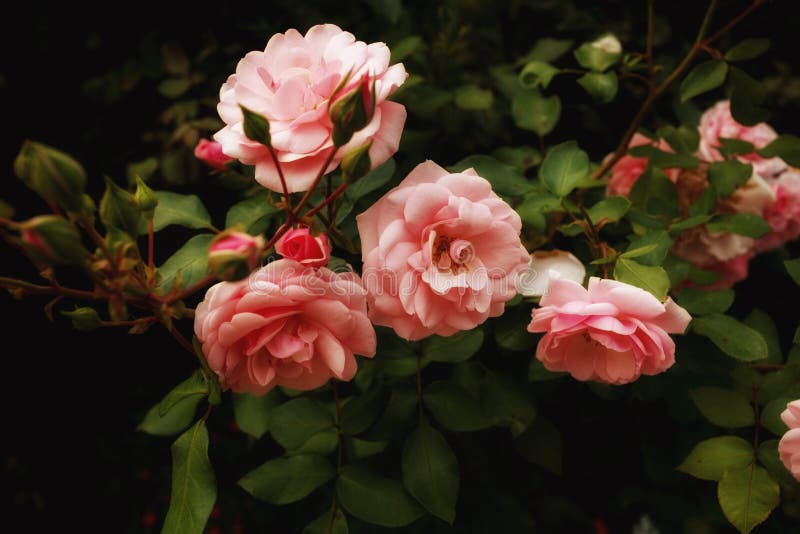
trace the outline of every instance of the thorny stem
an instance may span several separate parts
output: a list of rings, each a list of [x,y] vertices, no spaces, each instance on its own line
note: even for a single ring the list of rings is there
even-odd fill
[[[68,288],[58,285],[47,286],[34,284],[24,281],[6,277],[0,277],[0,287],[11,290],[16,289],[20,290],[27,294],[36,295],[56,295],[81,299],[102,300],[104,296],[91,291],[79,290]]]
[[[154,270],[154,224],[152,218],[147,221],[148,237],[148,278],[152,277]]]
[[[304,217],[309,217],[318,213],[323,207],[328,206],[330,207],[331,203],[339,196],[343,193],[347,186],[347,182],[344,182],[339,186],[322,202],[317,206],[309,210],[305,213]]]
[[[322,178],[325,174],[327,169],[338,150],[338,147],[334,147],[329,154],[317,175],[314,181],[291,213],[290,220],[293,222],[297,217],[301,209],[308,201]]]
[[[184,299],[190,296],[196,292],[202,289],[215,280],[216,280],[216,275],[210,274],[204,277],[200,280],[179,293],[169,298],[166,302],[168,305]]]
[[[97,231],[91,220],[85,215],[79,215],[78,220],[79,224],[83,227],[90,237],[101,250],[111,266],[112,272],[116,277],[119,273],[118,265],[112,256],[108,247],[104,239]]]
[[[144,324],[152,322],[157,322],[158,318],[155,316],[146,317],[132,320],[108,321],[102,321],[100,324],[105,327],[130,326],[136,326],[140,324]]]
[[[282,188],[282,192],[284,196],[285,202],[285,208],[288,214],[292,214],[291,200],[289,194],[287,185],[284,174],[273,147],[269,144],[267,147],[278,173]]]

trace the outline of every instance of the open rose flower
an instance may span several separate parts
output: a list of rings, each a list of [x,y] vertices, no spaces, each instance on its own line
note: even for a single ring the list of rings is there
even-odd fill
[[[796,169],[791,169],[780,174],[778,178],[770,183],[774,196],[774,202],[766,206],[763,213],[764,219],[770,224],[772,231],[757,241],[756,248],[759,252],[772,250],[781,246],[785,243],[800,237],[800,172]]]
[[[290,230],[283,235],[275,245],[275,251],[283,257],[297,261],[305,266],[314,267],[321,267],[326,265],[330,259],[331,249],[327,236],[323,234],[316,236],[311,236],[309,228],[299,228]]]
[[[211,167],[218,170],[225,170],[227,164],[234,160],[222,152],[222,146],[218,142],[201,139],[196,146],[194,150],[194,154],[196,158],[202,161]]]
[[[210,288],[195,312],[195,330],[210,368],[219,376],[223,386],[237,392],[248,392],[261,396],[277,385],[304,390],[316,388],[332,377],[342,380],[352,380],[357,368],[355,354],[372,357],[376,349],[376,334],[367,316],[365,291],[358,276],[353,273],[334,273],[326,268],[312,269],[292,260],[283,259],[271,263],[252,274],[249,279],[236,282],[222,282]]]
[[[645,170],[648,163],[648,158],[636,157],[626,154],[613,165],[608,185],[606,191],[608,195],[615,195],[627,197],[635,183]],[[663,139],[656,142],[640,133],[636,133],[629,144],[629,148],[646,145],[652,145],[663,151],[672,152],[671,148]],[[673,182],[676,180],[678,169],[667,169],[664,171]]]
[[[397,151],[406,115],[404,106],[385,100],[408,77],[402,64],[389,66],[390,52],[384,43],[366,44],[333,24],[312,26],[304,36],[294,29],[272,36],[264,51],[251,51],[238,64],[235,72],[221,87],[218,111],[226,126],[213,137],[221,143],[225,154],[255,167],[255,178],[261,185],[280,193],[282,188],[276,167],[266,147],[250,140],[244,135],[241,105],[267,118],[270,125],[271,142],[285,176],[289,193],[307,190],[334,148],[331,138],[332,125],[328,113],[329,102],[338,86],[349,73],[349,80],[338,94],[346,93],[367,79],[375,84],[375,112],[368,124],[337,152],[326,171],[334,170],[347,151],[372,141],[369,153],[372,167],[381,164]]]
[[[780,417],[789,429],[782,437],[779,442],[778,449],[780,459],[786,467],[799,482],[800,480],[800,400],[789,402],[786,409],[782,412]]]
[[[370,295],[370,316],[374,323],[391,327],[404,339],[418,339],[434,334],[445,336],[470,329],[503,312],[505,303],[516,294],[516,278],[530,259],[520,242],[521,220],[515,211],[492,191],[490,184],[471,169],[453,175],[430,160],[419,165],[397,186],[356,219],[362,244],[364,284]]]
[[[733,118],[730,108],[730,101],[725,100],[719,102],[704,112],[701,118],[699,129],[700,136],[699,153],[700,157],[709,162],[720,161],[724,159],[718,148],[722,145],[718,138],[726,138],[742,140],[753,144],[756,149],[761,149],[777,138],[777,134],[767,123],[759,123],[750,127],[740,124]],[[780,158],[764,158],[755,152],[738,156],[740,160],[753,164],[755,171],[764,178],[769,177],[779,173],[786,167],[786,163]]]
[[[669,298],[663,303],[651,294],[639,288],[613,280],[591,277],[587,289],[572,280],[552,278],[548,291],[541,300],[541,307],[533,310],[528,332],[546,332],[537,347],[536,356],[548,370],[569,372],[574,378],[582,381],[593,380],[614,384],[622,384],[634,381],[642,374],[653,375],[663,372],[673,365],[675,358],[675,344],[668,334],[684,332],[691,319],[689,313]]]

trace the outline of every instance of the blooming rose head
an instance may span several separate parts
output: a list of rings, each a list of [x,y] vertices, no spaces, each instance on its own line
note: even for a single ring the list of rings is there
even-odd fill
[[[205,139],[201,139],[196,146],[194,150],[194,154],[196,158],[202,161],[211,167],[218,170],[225,170],[227,164],[234,160],[223,153],[221,144],[217,142]]]
[[[364,282],[370,296],[370,318],[377,324],[391,327],[404,339],[418,339],[434,334],[449,336],[461,330],[468,330],[503,312],[505,303],[516,294],[516,277],[530,260],[520,241],[521,220],[515,211],[492,191],[490,184],[471,169],[454,175],[429,160],[419,165],[397,186],[356,218],[362,245]]]
[[[772,231],[758,240],[755,246],[759,252],[772,250],[781,246],[785,243],[800,237],[800,170],[791,169],[780,174],[778,178],[770,183],[774,196],[774,202],[766,206],[763,213],[764,219],[770,224]]]
[[[210,245],[208,259],[210,271],[214,273],[223,280],[237,280],[245,277],[258,265],[265,245],[263,236],[252,236],[246,233],[233,231],[226,231],[216,236]]]
[[[606,191],[608,195],[615,195],[627,197],[635,183],[645,170],[649,159],[636,157],[626,154],[611,168],[611,176]],[[636,133],[629,144],[629,148],[646,145],[652,145],[663,151],[673,152],[668,144],[662,139],[657,142],[639,133]],[[677,177],[678,169],[666,169],[665,174],[674,182]]]
[[[331,248],[327,236],[323,234],[316,236],[311,236],[309,228],[291,229],[283,235],[278,241],[275,246],[276,252],[285,258],[294,260],[305,266],[314,267],[321,267],[327,265],[330,258]]]
[[[223,386],[237,392],[248,392],[261,396],[277,385],[304,390],[316,388],[332,377],[342,380],[351,380],[357,368],[354,354],[372,357],[376,349],[376,334],[367,316],[366,293],[355,273],[336,273],[324,268],[314,269],[288,259],[282,259],[271,263],[252,274],[249,279],[236,282],[222,282],[210,288],[195,312],[195,330],[210,368],[219,376]]]
[[[289,192],[305,191],[309,188],[325,161],[335,149],[331,136],[333,126],[328,113],[330,99],[346,94],[367,80],[374,89],[370,106],[375,105],[374,112],[365,127],[359,131],[337,152],[326,171],[332,171],[347,151],[371,141],[369,156],[373,167],[383,163],[397,150],[406,116],[405,107],[385,100],[408,77],[402,64],[389,66],[390,52],[384,43],[366,44],[333,24],[313,26],[304,36],[294,29],[272,36],[264,51],[251,51],[239,63],[235,72],[221,87],[218,111],[226,126],[213,137],[222,144],[224,153],[249,165],[255,165],[255,178],[262,185],[276,192],[282,192],[281,183],[274,163],[267,148],[244,135],[241,105],[263,116],[269,121],[272,144],[286,179]]]
[[[642,374],[653,375],[666,371],[674,362],[675,345],[668,333],[683,333],[692,317],[669,298],[663,303],[651,294],[639,288],[613,280],[591,277],[587,289],[573,281],[556,278],[551,281],[547,294],[541,299],[541,307],[533,310],[531,323],[528,327],[529,332],[546,332],[537,347],[536,356],[548,370],[568,372],[580,381],[595,380],[613,384],[630,383]]]
[[[789,429],[782,437],[779,443],[778,448],[779,455],[781,460],[789,471],[791,472],[795,479],[800,480],[800,400],[796,400],[788,403],[787,407],[781,414],[782,421],[786,424]]]
[[[756,149],[761,149],[777,138],[777,134],[767,123],[760,123],[750,127],[740,124],[733,118],[730,108],[730,101],[726,100],[718,103],[704,112],[701,118],[699,129],[700,136],[699,153],[700,157],[709,162],[720,161],[724,159],[718,148],[722,145],[718,138],[729,138],[742,140],[753,144]],[[755,153],[739,155],[740,160],[753,164],[754,168],[759,175],[767,177],[778,173],[786,167],[786,163],[779,158],[766,159]]]
[[[550,281],[553,276],[574,281],[581,285],[586,275],[586,269],[582,262],[571,253],[561,250],[538,250],[531,253],[527,268],[519,275],[517,287],[518,292],[525,296],[543,296],[547,291]]]

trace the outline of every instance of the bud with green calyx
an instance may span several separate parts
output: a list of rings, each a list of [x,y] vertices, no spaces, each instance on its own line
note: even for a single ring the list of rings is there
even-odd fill
[[[113,227],[125,231],[131,236],[137,236],[141,214],[135,198],[131,193],[120,187],[107,177],[105,177],[106,189],[100,203],[100,217],[107,228]]]
[[[86,186],[87,179],[84,169],[74,158],[63,152],[43,144],[26,140],[14,162],[15,175],[27,186],[48,202],[60,206],[69,211],[80,211],[83,203],[81,197]]]
[[[79,331],[84,332],[88,332],[96,329],[101,326],[102,322],[96,310],[89,307],[79,307],[72,311],[62,311],[61,314],[70,319],[74,328]]]
[[[622,47],[620,42],[616,36],[611,33],[606,33],[594,41],[585,43],[574,51],[574,55],[579,64],[584,67],[597,72],[603,72],[619,60],[622,55]]]
[[[136,179],[136,190],[134,194],[134,199],[138,208],[147,221],[152,220],[154,216],[155,210],[158,204],[158,199],[156,194],[137,174]]]
[[[245,107],[240,105],[243,116],[243,129],[246,137],[267,147],[271,147],[271,139],[269,121],[263,116]]]
[[[47,265],[62,265],[81,266],[84,262],[88,253],[83,244],[77,228],[65,219],[54,215],[41,215],[19,224],[21,242],[26,251],[36,260]]]
[[[226,231],[217,235],[209,246],[208,262],[210,271],[222,280],[230,281],[239,280],[249,275],[258,265],[263,252],[265,243],[262,236],[252,236],[243,232],[231,231]]]
[[[349,151],[345,154],[341,162],[342,173],[345,180],[349,183],[353,183],[368,173],[371,169],[371,162],[369,154],[369,150],[372,144],[372,140],[365,144]]]
[[[366,73],[355,87],[332,100],[329,104],[328,114],[333,125],[332,140],[336,147],[340,147],[349,142],[354,133],[364,128],[373,118],[375,107],[375,79],[370,82],[370,78]]]

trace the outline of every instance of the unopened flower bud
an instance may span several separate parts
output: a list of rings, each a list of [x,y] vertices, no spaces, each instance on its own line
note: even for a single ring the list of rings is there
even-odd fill
[[[221,279],[229,281],[243,279],[258,265],[265,243],[262,236],[252,236],[243,232],[227,231],[218,235],[212,242],[209,248],[209,270]]]
[[[278,241],[275,246],[275,251],[285,258],[294,260],[306,266],[313,267],[321,267],[327,265],[330,258],[331,248],[327,236],[323,234],[312,236],[308,227],[288,230]]]
[[[14,170],[19,179],[48,202],[57,204],[69,211],[79,211],[82,206],[82,196],[87,181],[85,172],[81,165],[73,158],[67,154],[49,146],[31,141],[26,141],[14,162]]]
[[[271,141],[270,126],[267,118],[245,107],[240,105],[243,116],[243,129],[246,137],[267,147],[271,146]],[[226,157],[222,152],[221,146],[218,142],[213,148],[210,142],[207,147],[213,149],[214,160]]]
[[[368,173],[371,169],[371,162],[369,154],[369,150],[373,142],[370,141],[364,145],[351,150],[345,154],[342,160],[341,165],[342,172],[346,180],[351,183],[359,179]]]
[[[349,142],[354,133],[364,128],[372,119],[375,106],[373,91],[374,87],[371,85],[369,76],[365,75],[360,81],[357,86],[346,92],[334,100],[329,107],[329,116],[333,125],[332,140],[335,146],[340,147]]]
[[[63,315],[71,320],[73,328],[79,331],[88,332],[100,327],[102,322],[96,310],[89,307],[79,307],[72,311],[62,311],[62,316]]]
[[[134,199],[138,208],[147,220],[152,220],[158,203],[158,199],[155,192],[137,175],[136,180],[137,187],[134,195]]]
[[[86,257],[87,252],[82,243],[80,234],[76,228],[64,218],[52,215],[41,215],[20,224],[21,241],[25,249],[40,262],[50,265],[58,264],[80,266]]]
[[[131,193],[115,184],[112,180],[106,177],[106,189],[100,203],[100,217],[107,228],[114,227],[124,231],[133,237],[137,236],[139,231],[139,223],[141,216],[139,209],[134,197]]]

